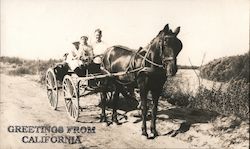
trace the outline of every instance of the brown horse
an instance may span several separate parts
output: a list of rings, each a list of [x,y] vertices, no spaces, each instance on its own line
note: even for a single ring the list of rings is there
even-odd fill
[[[140,91],[140,95],[142,107],[142,135],[144,135],[148,138],[154,138],[158,135],[156,129],[156,118],[157,112],[158,100],[162,92],[163,86],[168,76],[174,76],[177,71],[177,60],[176,58],[182,48],[182,42],[176,37],[180,30],[180,26],[173,32],[169,28],[168,23],[151,42],[145,48],[141,48],[137,51],[121,46],[114,46],[109,48],[105,53],[103,58],[102,69],[106,71],[103,72],[106,73],[127,72],[127,74],[120,76],[111,78],[107,78],[103,83],[105,89],[107,89],[112,85],[115,89],[113,97],[113,109],[112,120],[119,124],[117,117],[117,101],[120,93],[124,93],[128,89],[138,87]],[[148,136],[146,124],[146,116],[148,111],[147,104],[147,96],[150,90],[151,91],[153,104],[151,122],[151,132],[149,136]],[[101,102],[102,108],[101,121],[106,121],[106,114],[105,114],[107,90],[103,90],[101,94]]]

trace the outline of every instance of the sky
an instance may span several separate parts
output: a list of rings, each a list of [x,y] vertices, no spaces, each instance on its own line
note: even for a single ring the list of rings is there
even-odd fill
[[[91,41],[94,35],[94,30],[100,28],[103,32],[103,40],[109,45],[123,45],[135,49],[145,46],[151,41],[167,23],[173,31],[178,26],[182,27],[178,37],[183,43],[183,48],[178,57],[178,64],[185,65],[190,65],[190,58],[192,65],[200,65],[205,54],[204,63],[220,57],[242,54],[248,52],[249,48],[249,0],[211,0],[207,1],[203,0],[128,0],[61,0],[1,0],[1,56],[16,56],[31,59],[38,59],[61,58],[63,54],[69,50],[72,42],[79,40],[80,36],[87,35]]]

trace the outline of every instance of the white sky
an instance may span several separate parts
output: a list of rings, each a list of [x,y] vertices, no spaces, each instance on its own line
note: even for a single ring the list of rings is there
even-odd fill
[[[168,22],[172,30],[181,25],[181,30],[178,36],[182,41],[184,46],[178,57],[178,63],[184,65],[190,65],[188,59],[190,58],[193,64],[197,65],[201,64],[203,54],[206,52],[205,63],[215,58],[245,53],[249,50],[249,0],[211,0],[207,1],[203,0],[142,0],[130,1],[120,0],[119,1],[111,0],[101,1],[93,0],[1,0],[1,55],[10,56],[17,56],[32,59],[38,59],[60,58],[72,42],[78,40],[81,35],[87,35],[91,38],[95,29],[100,27],[103,31],[103,39],[110,45],[120,44],[132,48],[137,49],[141,46],[146,46]]]

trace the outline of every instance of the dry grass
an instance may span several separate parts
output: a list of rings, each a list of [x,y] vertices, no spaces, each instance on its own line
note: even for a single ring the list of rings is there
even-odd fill
[[[211,80],[218,81],[226,82],[231,80],[232,78],[238,80],[244,79],[248,81],[249,83],[249,62],[250,56],[249,52],[243,55],[240,55],[227,57],[216,59],[201,67],[200,69],[200,73],[201,77]]]
[[[11,66],[12,67],[8,69],[7,68],[5,73],[12,75],[21,76],[26,74],[35,75],[40,75],[40,80],[41,84],[43,82],[45,73],[47,69],[51,67],[56,63],[60,62],[61,60],[52,59],[46,60],[28,60],[20,58],[14,57],[0,57],[0,61],[2,64]]]
[[[233,80],[229,82],[228,83],[226,88],[224,91],[221,86],[219,89],[218,89],[214,87],[210,90],[203,86],[199,86],[196,96],[190,102],[190,106],[195,108],[211,110],[211,111],[215,111],[224,115],[227,115],[234,114],[243,118],[249,118],[249,83],[245,80]]]

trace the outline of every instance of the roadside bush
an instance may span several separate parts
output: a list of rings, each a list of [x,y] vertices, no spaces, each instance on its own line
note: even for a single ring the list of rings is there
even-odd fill
[[[17,68],[13,70],[10,70],[8,73],[8,74],[13,75],[18,75],[18,76],[26,74],[34,74],[34,72],[33,72],[27,67],[22,66]]]
[[[233,56],[216,59],[201,67],[200,69],[200,73],[201,77],[207,79],[215,81],[219,81],[224,82],[234,79],[238,80],[243,79],[247,80],[248,83],[249,81],[249,61],[250,57],[249,56],[249,52],[243,55]]]
[[[20,58],[16,57],[11,57],[1,56],[0,58],[0,62],[12,64],[21,65],[24,63],[24,60]]]
[[[228,85],[224,91],[220,86],[219,90],[214,87],[213,86],[211,90],[203,86],[200,86],[195,97],[190,103],[190,106],[194,108],[205,109],[218,112],[225,115],[234,114],[244,118],[249,118],[249,82],[246,81],[248,80],[231,80],[228,84]]]

